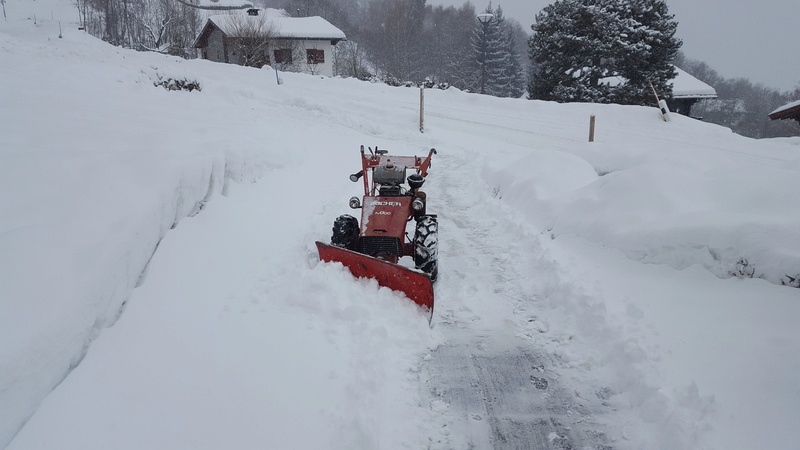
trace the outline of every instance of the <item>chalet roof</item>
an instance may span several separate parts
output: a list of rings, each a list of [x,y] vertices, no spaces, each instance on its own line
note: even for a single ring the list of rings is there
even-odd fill
[[[346,39],[345,33],[320,16],[305,17],[289,17],[283,10],[267,9],[258,11],[258,15],[251,15],[244,11],[233,11],[229,14],[215,15],[209,17],[206,26],[212,23],[226,35],[234,38],[237,30],[243,27],[234,25],[243,21],[251,23],[255,26],[266,26],[271,28],[273,36],[277,39],[306,39],[339,40]]]
[[[688,99],[716,98],[717,94],[714,88],[696,78],[676,66],[677,75],[672,81],[674,99]]]
[[[193,6],[202,10],[210,11],[239,10],[253,7],[252,1],[244,0],[196,0]]]
[[[677,73],[676,77],[671,81],[673,88],[673,99],[694,99],[717,98],[717,94],[714,88],[703,82],[677,67],[674,67]],[[600,79],[600,81],[611,86],[616,86],[626,81],[622,77],[613,76]]]
[[[792,102],[778,108],[774,111],[769,114],[771,120],[789,119],[793,119],[800,122],[800,100]]]

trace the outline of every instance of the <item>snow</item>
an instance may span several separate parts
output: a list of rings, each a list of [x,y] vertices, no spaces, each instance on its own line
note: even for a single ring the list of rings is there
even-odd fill
[[[113,48],[77,30],[73,6],[59,0],[7,1],[8,21],[0,22],[0,136],[0,426],[0,447],[19,449],[181,448],[448,449],[492,446],[491,420],[464,415],[457,402],[437,389],[449,374],[443,352],[498,356],[519,348],[548,362],[534,373],[570,395],[574,423],[599,430],[616,449],[721,449],[794,448],[800,437],[799,347],[800,289],[784,286],[800,273],[800,139],[752,140],[680,115],[665,123],[656,108],[538,102],[436,90],[425,94],[425,134],[418,133],[418,91],[352,80],[285,73],[280,86],[269,71]],[[369,280],[354,280],[340,265],[319,263],[313,241],[328,239],[334,217],[350,211],[346,202],[362,188],[347,177],[358,169],[361,144],[419,156],[437,148],[424,190],[439,223],[439,278],[432,324],[408,299]],[[168,91],[153,84],[168,77],[199,81],[202,91]],[[545,431],[543,441],[555,446],[566,436],[563,428]],[[595,142],[588,143],[588,116],[597,116]]]
[[[290,17],[282,10],[268,8],[264,10],[259,10],[259,15],[252,16],[242,10],[209,17],[214,23],[228,35],[236,34],[236,24],[239,19],[251,22],[257,26],[261,26],[263,20],[277,38],[330,39],[345,39],[345,33],[321,17],[317,16],[305,17]],[[234,15],[238,17],[237,22],[232,22],[230,18]]]
[[[196,3],[199,8],[207,10],[224,10],[239,9],[252,8],[253,4],[251,2],[235,0],[200,0]]]
[[[679,68],[675,67],[677,73],[676,77],[672,80],[673,88],[673,98],[716,98],[717,94],[714,88],[696,78]]]
[[[678,67],[674,67],[677,73],[676,77],[672,80],[673,90],[673,98],[679,99],[682,98],[716,98],[717,96],[715,89],[684,71]],[[601,78],[601,82],[612,86],[616,86],[626,81],[618,76]]]

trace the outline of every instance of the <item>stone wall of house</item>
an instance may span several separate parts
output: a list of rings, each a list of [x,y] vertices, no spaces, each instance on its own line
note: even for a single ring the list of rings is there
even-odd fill
[[[207,59],[216,62],[228,62],[226,59],[224,44],[224,35],[220,30],[216,29],[210,34],[208,40],[207,55]]]

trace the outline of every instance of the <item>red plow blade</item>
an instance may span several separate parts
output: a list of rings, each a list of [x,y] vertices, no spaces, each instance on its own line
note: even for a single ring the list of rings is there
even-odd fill
[[[411,300],[432,313],[434,305],[434,295],[432,283],[429,277],[425,274],[400,265],[394,264],[363,254],[317,241],[316,243],[319,252],[320,260],[327,262],[341,262],[356,278],[369,278],[377,280],[378,284],[396,291],[402,292]]]

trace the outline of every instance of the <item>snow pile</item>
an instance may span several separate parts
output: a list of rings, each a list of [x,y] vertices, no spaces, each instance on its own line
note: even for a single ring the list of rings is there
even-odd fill
[[[519,168],[535,166],[539,155],[526,156],[498,167],[488,175],[504,197],[530,213],[530,218],[555,237],[566,235],[577,236],[622,251],[630,258],[647,263],[667,264],[680,270],[698,264],[720,277],[741,276],[762,278],[777,284],[796,285],[800,269],[800,237],[796,224],[800,222],[800,206],[792,199],[800,188],[799,155],[794,148],[768,141],[744,140],[708,125],[686,123],[679,134],[669,124],[653,131],[668,145],[655,147],[641,142],[631,141],[627,135],[607,133],[598,142],[579,145],[569,152],[591,163],[597,175],[593,176],[585,167],[578,173],[559,170],[545,177]],[[686,134],[684,129],[696,130],[700,126],[706,135]],[[732,148],[732,142],[745,145]]]
[[[800,206],[791,200],[800,180],[799,140],[754,141],[679,115],[665,124],[655,108],[533,102],[438,90],[426,92],[426,133],[418,132],[419,94],[413,89],[287,73],[279,87],[271,71],[132,52],[106,45],[68,26],[60,39],[57,21],[72,18],[72,6],[57,0],[8,1],[9,22],[0,22],[0,87],[1,179],[0,255],[0,445],[15,449],[58,448],[484,448],[491,446],[505,405],[493,404],[495,415],[476,416],[436,389],[456,379],[443,354],[463,363],[526,356],[542,363],[514,369],[535,384],[530,400],[555,403],[565,427],[543,434],[555,446],[573,427],[596,433],[590,448],[608,444],[618,449],[789,448],[800,439],[797,390],[800,290],[779,285],[800,272]],[[429,211],[439,214],[440,270],[432,328],[411,302],[371,281],[352,279],[340,265],[318,263],[313,241],[329,238],[332,222],[359,188],[346,178],[358,168],[360,144],[411,154],[438,148],[426,186]],[[156,84],[167,79],[196,82],[201,90],[166,90]],[[596,143],[586,143],[589,115],[597,116]]]

